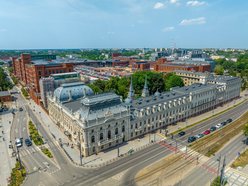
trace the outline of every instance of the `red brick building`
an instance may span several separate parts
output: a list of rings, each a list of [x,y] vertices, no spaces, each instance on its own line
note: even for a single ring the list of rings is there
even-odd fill
[[[32,61],[31,58],[30,54],[22,54],[20,58],[16,59],[12,59],[14,71],[14,75],[20,80],[23,85],[27,87],[29,93],[32,100],[33,99],[39,105],[40,93],[39,81],[41,77],[49,77],[51,73],[52,74],[64,73],[73,71],[73,64],[71,63],[56,63],[48,61],[40,60],[36,61]]]
[[[150,63],[149,63],[145,61],[144,62],[140,61],[138,62],[134,62],[132,65],[132,71],[146,71],[150,70]]]
[[[153,64],[153,68],[155,71],[162,72],[172,72],[176,70],[193,71],[200,72],[204,72],[208,71],[209,72],[211,71],[211,67],[210,64],[189,64],[185,63],[167,62],[168,61],[164,58],[162,58],[155,61],[157,62]]]
[[[9,91],[0,91],[0,102],[7,102],[12,101],[12,97]]]

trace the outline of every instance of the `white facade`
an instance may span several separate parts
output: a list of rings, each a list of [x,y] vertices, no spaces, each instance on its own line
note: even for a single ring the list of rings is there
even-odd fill
[[[134,99],[134,90],[131,83],[128,96],[124,104],[119,96],[113,93],[106,93],[95,95],[85,95],[74,100],[60,101],[54,97],[48,98],[48,109],[50,116],[61,129],[65,131],[75,145],[81,144],[83,155],[88,156],[98,152],[120,144],[124,142],[155,130],[186,119],[192,116],[200,114],[213,109],[215,107],[240,96],[240,91],[241,83],[240,78],[223,76],[222,77],[212,78],[207,84],[194,84],[190,86],[175,88],[168,92],[161,93],[157,92],[153,95],[144,94],[143,98]]]

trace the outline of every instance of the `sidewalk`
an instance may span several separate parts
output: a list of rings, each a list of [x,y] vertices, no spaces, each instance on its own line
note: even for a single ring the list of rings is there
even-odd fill
[[[11,174],[12,168],[14,168],[16,160],[15,161],[15,157],[12,157],[12,149],[9,148],[10,134],[11,127],[13,119],[13,116],[11,112],[9,111],[4,111],[6,112],[1,112],[0,117],[0,160],[1,164],[0,169],[0,186],[3,186],[8,185],[7,179],[9,178]]]
[[[66,153],[71,160],[78,165],[80,164],[80,160],[79,151],[76,147],[72,148],[66,145],[67,143],[72,144],[69,140],[57,126],[53,122],[44,110],[39,106],[34,103],[33,100],[29,100],[29,104],[32,109],[36,114],[38,118],[47,130],[55,137],[56,141],[60,138],[62,139],[63,147]],[[153,144],[148,141],[160,141],[164,136],[158,133],[153,134],[147,134],[142,138],[129,141],[119,146],[119,155],[127,154],[129,150],[135,151],[139,150]],[[172,126],[168,126],[169,133],[176,131],[181,128],[191,125],[202,120],[202,119],[210,117],[231,107],[237,104],[242,102],[246,98],[242,97],[232,101],[221,107],[219,107],[214,110],[192,118],[188,118],[186,122],[180,122]],[[114,147],[103,152],[98,153],[98,155],[93,155],[89,157],[83,157],[82,164],[86,167],[96,167],[101,166],[116,160],[118,156],[118,147]]]

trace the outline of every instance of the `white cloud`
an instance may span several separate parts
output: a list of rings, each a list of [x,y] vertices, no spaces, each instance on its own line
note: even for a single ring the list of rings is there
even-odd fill
[[[176,4],[180,1],[178,0],[170,0],[169,2],[172,4]]]
[[[175,30],[175,27],[171,27],[173,26],[169,27],[166,27],[161,30],[164,32],[169,32]]]
[[[161,9],[165,7],[165,4],[160,2],[156,2],[158,3],[155,3],[153,8],[156,9]]]
[[[206,5],[207,3],[203,1],[202,1],[192,0],[194,1],[189,1],[187,2],[187,6],[197,7],[198,6]]]
[[[206,18],[204,17],[198,17],[200,18],[189,19],[185,19],[181,21],[179,25],[185,26],[190,25],[196,25],[205,24],[206,22]]]

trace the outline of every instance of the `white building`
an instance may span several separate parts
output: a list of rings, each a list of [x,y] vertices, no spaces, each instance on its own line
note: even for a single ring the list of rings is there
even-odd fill
[[[48,99],[48,109],[50,116],[55,122],[68,136],[77,147],[81,144],[83,155],[88,156],[108,148],[115,146],[131,139],[169,125],[174,124],[179,121],[182,121],[192,116],[198,115],[214,108],[219,105],[236,98],[240,96],[240,91],[241,83],[240,78],[223,76],[213,77],[204,84],[197,83],[189,86],[173,88],[171,91],[160,93],[158,91],[153,95],[150,96],[146,80],[142,94],[142,98],[134,99],[135,93],[131,82],[128,96],[123,103],[119,95],[112,93],[106,93],[94,95],[91,89],[84,85],[79,89],[71,84],[60,87],[55,90],[54,95]]]

